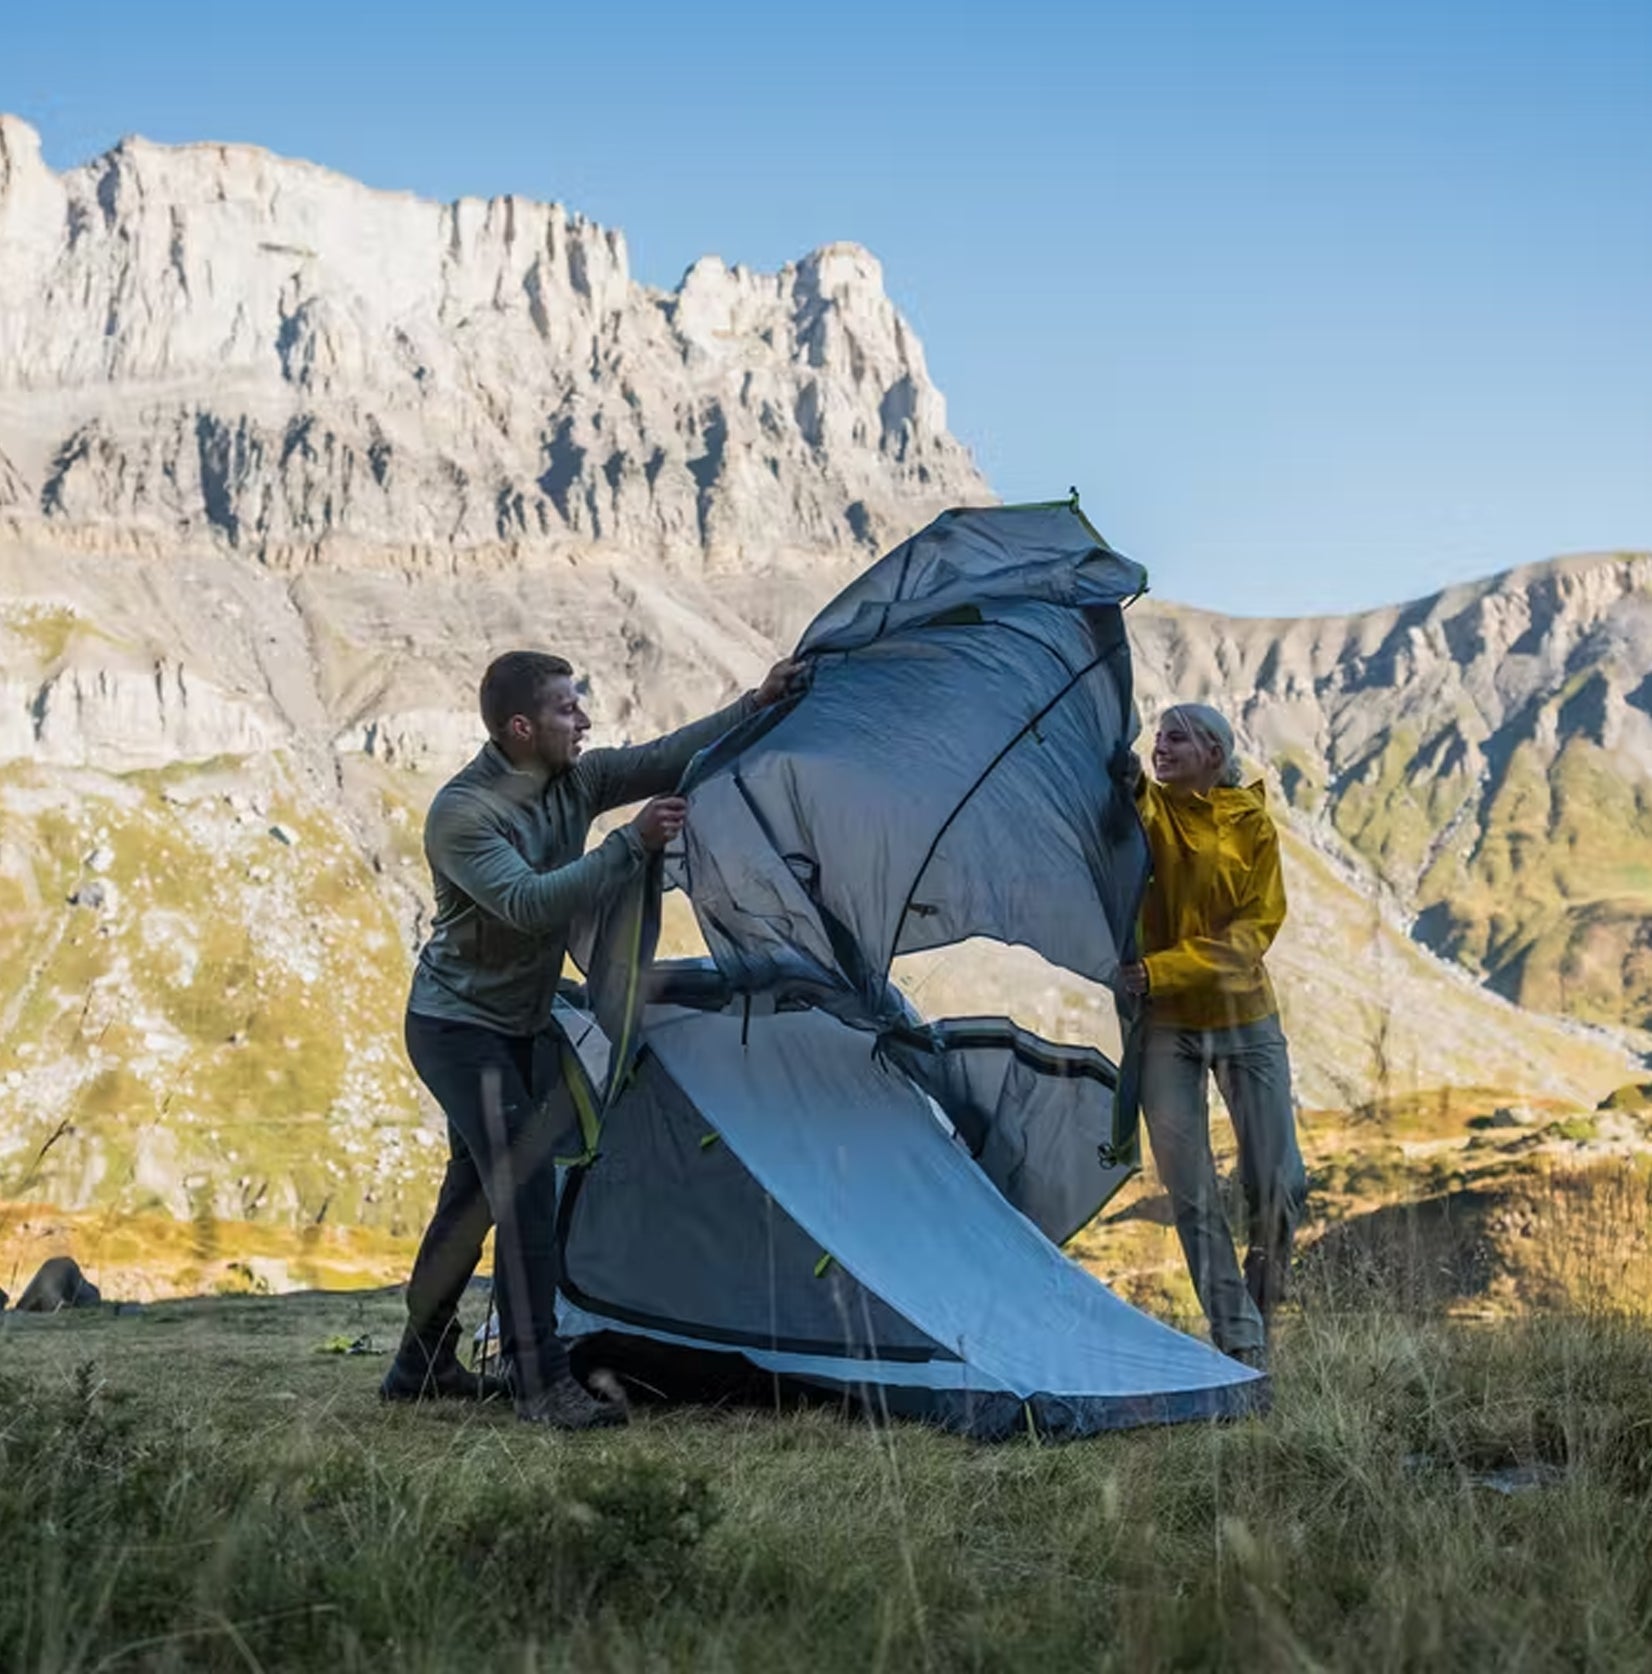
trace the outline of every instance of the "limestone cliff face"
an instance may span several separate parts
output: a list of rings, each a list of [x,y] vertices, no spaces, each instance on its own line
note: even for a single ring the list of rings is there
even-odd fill
[[[771,275],[699,260],[671,292],[633,282],[622,237],[560,207],[510,197],[439,204],[370,189],[322,169],[243,146],[160,147],[135,139],[60,177],[44,167],[32,129],[0,120],[0,510],[60,525],[148,531],[287,564],[422,552],[466,554],[601,543],[692,569],[750,569],[789,554],[876,553],[941,506],[988,497],[971,461],[950,435],[918,341],[884,294],[877,261],[855,245],[830,245]]]
[[[257,710],[218,691],[162,654],[143,666],[104,663],[92,668],[69,666],[39,680],[0,675],[0,760],[17,759],[72,766],[119,764],[125,770],[167,767],[179,761],[256,754],[282,743],[284,728]]]

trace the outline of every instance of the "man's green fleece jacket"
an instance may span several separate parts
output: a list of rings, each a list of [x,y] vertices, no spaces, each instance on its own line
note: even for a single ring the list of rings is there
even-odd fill
[[[434,880],[436,918],[415,970],[408,1008],[419,1015],[474,1024],[519,1037],[534,1034],[548,1026],[571,926],[579,917],[604,905],[636,876],[647,861],[641,843],[629,824],[618,828],[588,854],[584,850],[591,823],[603,812],[673,791],[691,758],[756,710],[750,695],[716,714],[645,745],[588,751],[568,771],[552,776],[536,764],[518,768],[491,741],[435,795],[425,823],[424,847]]]

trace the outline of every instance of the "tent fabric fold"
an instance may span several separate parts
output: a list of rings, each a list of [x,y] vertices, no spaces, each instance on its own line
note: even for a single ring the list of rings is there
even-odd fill
[[[879,1049],[934,1100],[979,1166],[1005,1198],[1058,1246],[1076,1234],[1135,1171],[1134,1163],[1114,1161],[1119,1077],[1116,1067],[1092,1047],[1052,1044],[1002,1018],[947,1019],[924,1028],[896,1028],[879,1037]]]
[[[797,987],[846,1016],[877,1022],[887,1015],[887,980],[894,957],[979,936],[1033,948],[1049,961],[1100,983],[1112,981],[1134,916],[1147,856],[1139,823],[1116,806],[1120,791],[1104,765],[1134,725],[1122,603],[1145,585],[1142,569],[1106,548],[1071,504],[950,512],[876,565],[819,615],[798,648],[811,673],[808,693],[785,713],[759,717],[694,763],[686,781],[691,813],[678,880],[689,892],[713,959],[737,988]]]
[[[921,1418],[986,1439],[1022,1432],[1029,1415],[1040,1434],[1080,1435],[1143,1422],[1233,1415],[1250,1409],[1259,1394],[1257,1374],[1124,1303],[1064,1255],[1001,1192],[937,1116],[923,1091],[889,1062],[874,1037],[813,1006],[747,1020],[737,1002],[721,1013],[662,1007],[646,1013],[640,1072],[607,1119],[598,1162],[566,1186],[561,1211],[566,1266],[564,1330],[603,1337],[612,1360],[616,1338],[735,1354],[779,1377],[839,1390],[874,1408]]]

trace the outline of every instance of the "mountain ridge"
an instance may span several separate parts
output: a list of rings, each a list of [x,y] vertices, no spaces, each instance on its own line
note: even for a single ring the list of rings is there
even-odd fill
[[[893,541],[912,507],[986,495],[978,472],[950,433],[917,338],[884,294],[879,264],[859,245],[828,244],[769,276],[704,256],[667,292],[633,281],[622,236],[562,207],[509,196],[438,203],[369,189],[337,173],[245,146],[164,147],[133,139],[60,176],[41,163],[37,135],[17,118],[0,117],[0,286],[32,302],[0,319],[0,488],[16,517],[152,529],[298,563],[393,548],[533,547],[608,541],[692,568],[743,565],[752,553],[873,553]]]
[[[1608,1021],[1652,1022],[1652,763],[1652,554],[1631,552],[1523,566],[1382,610],[1293,620],[1237,619],[1145,603],[1132,617],[1145,692],[1161,700],[1171,692],[1226,706],[1255,757],[1274,766],[1283,796],[1300,815],[1370,866],[1404,905],[1421,939],[1528,1005]]]
[[[409,963],[430,911],[418,829],[430,794],[479,742],[475,682],[499,650],[549,642],[584,670],[600,738],[617,743],[678,725],[749,685],[847,575],[950,504],[989,501],[869,254],[833,245],[771,276],[701,260],[669,294],[632,283],[619,237],[554,207],[499,198],[436,206],[245,148],[125,146],[61,177],[43,167],[31,131],[0,118],[0,290],[21,302],[0,315],[0,1198],[195,1222],[416,1229],[440,1162],[439,1128],[396,1044]],[[1209,698],[1231,713],[1281,809],[1293,912],[1274,956],[1304,1099],[1345,1108],[1398,1092],[1489,1084],[1585,1108],[1638,1073],[1638,959],[1652,898],[1630,874],[1652,795],[1641,767],[1652,569],[1638,556],[1528,567],[1380,611],[1304,619],[1232,618],[1143,598],[1127,615],[1146,720],[1172,696]],[[1009,950],[992,962],[973,947],[905,974],[925,1011],[1007,1009],[1049,1034],[1107,1041],[1108,999]]]

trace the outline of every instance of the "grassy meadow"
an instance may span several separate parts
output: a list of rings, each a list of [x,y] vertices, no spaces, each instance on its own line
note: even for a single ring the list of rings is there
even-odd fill
[[[1486,1325],[1314,1296],[1285,1320],[1276,1354],[1275,1405],[1268,1419],[1117,1434],[1077,1444],[980,1446],[908,1425],[881,1427],[836,1411],[641,1411],[629,1431],[577,1438],[528,1431],[501,1408],[383,1409],[373,1394],[383,1354],[328,1352],[366,1337],[380,1350],[395,1340],[400,1299],[386,1292],[202,1299],[44,1318],[0,1315],[0,1667],[10,1670],[353,1669],[1516,1669],[1645,1667],[1652,1620],[1652,1333],[1629,1315],[1573,1312]]]
[[[1126,1433],[1052,1447],[1027,1438],[993,1448],[835,1410],[643,1410],[626,1433],[571,1437],[527,1431],[503,1408],[384,1409],[374,1394],[402,1316],[399,1291],[363,1288],[407,1271],[412,1243],[397,1230],[315,1223],[298,1232],[265,1223],[0,1204],[0,1279],[14,1294],[46,1254],[74,1252],[110,1297],[200,1295],[47,1317],[0,1313],[0,1670],[632,1670],[1645,1669],[1652,1624],[1652,1112],[1633,1102],[1593,1113],[1488,1087],[1396,1095],[1355,1110],[1302,1112],[1312,1209],[1275,1355],[1275,1404],[1267,1419]],[[1194,1304],[1162,1192],[1149,1167],[1074,1241],[1070,1252],[1137,1304],[1195,1330]],[[1224,1172],[1234,1163],[1228,1125],[1216,1123]]]

